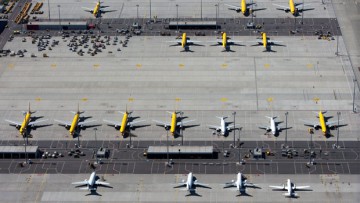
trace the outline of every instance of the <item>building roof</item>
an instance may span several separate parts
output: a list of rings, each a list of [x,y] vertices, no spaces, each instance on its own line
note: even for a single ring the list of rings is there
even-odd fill
[[[213,152],[213,146],[169,146],[169,154],[212,154]],[[149,146],[147,153],[150,154],[166,154],[167,152],[167,146]]]
[[[0,146],[0,153],[25,153],[25,147],[23,146]],[[38,149],[38,146],[26,146],[26,152],[29,153],[36,153]]]

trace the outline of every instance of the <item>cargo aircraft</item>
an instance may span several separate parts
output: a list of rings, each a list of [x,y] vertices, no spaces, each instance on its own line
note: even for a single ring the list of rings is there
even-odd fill
[[[134,126],[134,124],[146,121],[145,120],[133,121],[133,119],[135,118],[131,117],[132,112],[127,111],[127,108],[125,112],[118,111],[123,115],[121,123],[120,123],[116,121],[106,120],[104,119],[103,121],[110,124],[110,125],[116,127],[114,128],[119,129],[120,134],[124,137],[126,133],[129,133],[128,128],[133,129],[139,126]],[[129,136],[131,136],[130,134]]]
[[[320,112],[315,112],[319,120],[319,122],[314,122],[302,120],[303,121],[305,126],[313,127],[316,131],[317,130],[320,128],[324,136],[328,136],[331,135],[329,131],[329,128],[333,128],[345,126],[346,125],[339,125],[338,127],[337,123],[343,121],[343,120],[335,121],[331,121],[331,122],[325,120],[331,117],[325,118],[324,113],[325,115],[326,111],[318,111]]]
[[[177,114],[182,113],[180,112],[175,111],[173,112],[166,112],[170,114],[171,114],[171,122],[169,123],[161,121],[156,120],[152,120],[158,125],[163,126],[166,130],[170,130],[170,133],[175,137],[176,135],[180,135],[177,130],[177,128],[180,128],[181,131],[184,127],[185,128],[184,124],[195,121],[196,120],[192,120],[184,121],[182,119],[184,118],[179,118],[181,119],[179,122],[178,119]]]
[[[230,8],[227,9],[232,10],[233,10],[239,13],[240,12],[245,16],[247,17],[248,16],[255,11],[264,10],[267,8],[259,8],[253,9],[253,5],[257,6],[256,5],[258,4],[251,2],[253,3],[246,3],[246,0],[241,0],[240,5],[240,6],[231,5],[229,4],[224,4]]]
[[[62,125],[69,130],[69,134],[72,136],[75,136],[73,135],[78,134],[78,128],[83,128],[88,127],[90,126],[83,126],[88,123],[94,122],[97,120],[82,121],[80,121],[84,119],[80,117],[80,114],[84,113],[84,111],[79,111],[79,106],[78,104],[78,108],[77,112],[71,111],[74,115],[73,119],[71,123],[69,122],[58,120],[55,119],[56,122],[61,123],[58,125]]]
[[[212,129],[219,133],[219,135],[223,136],[227,136],[229,131],[231,131],[235,129],[235,125],[228,125],[230,126],[226,125],[229,124],[224,120],[228,117],[216,117],[220,119],[220,126],[208,125],[210,129]]]
[[[280,127],[278,124],[282,122],[277,122],[274,120],[278,117],[276,116],[271,117],[269,116],[264,116],[270,119],[270,126],[259,126],[260,129],[263,129],[267,131],[267,132],[271,132],[273,136],[274,135],[275,136],[279,134],[279,132],[285,129],[289,129],[292,127],[284,128]]]
[[[184,179],[179,185],[174,187],[174,188],[187,187],[183,189],[186,190],[189,192],[189,195],[197,195],[195,191],[196,187],[201,187],[210,189],[212,188],[207,185],[209,184],[205,184],[198,182],[198,181],[193,175],[191,171],[187,176],[187,178],[186,183]]]
[[[102,13],[113,12],[117,10],[105,10],[102,8],[106,8],[110,6],[103,6],[100,4],[105,3],[100,1],[94,3],[96,3],[96,4],[94,8],[93,9],[84,7],[82,7],[84,11],[88,12],[92,14],[94,14],[92,15],[96,18],[102,17],[101,16]]]
[[[88,190],[92,192],[97,190],[97,187],[100,186],[105,187],[112,188],[109,183],[105,182],[99,181],[99,179],[96,175],[96,171],[92,172],[89,179],[88,180],[86,179],[83,181],[70,183],[78,186],[75,187],[81,187],[78,189],[83,190]]]
[[[253,45],[251,46],[262,46],[266,49],[262,52],[277,52],[272,50],[271,51],[271,46],[284,46],[286,45],[277,44],[282,41],[276,41],[270,40],[270,39],[265,32],[261,32],[261,37],[256,39],[258,39],[258,41],[255,41],[259,44]]]
[[[277,10],[282,10],[286,12],[286,13],[290,12],[292,15],[296,17],[300,15],[298,14],[304,11],[313,10],[315,9],[313,8],[309,8],[305,9],[304,7],[308,6],[311,4],[295,3],[294,4],[294,0],[289,0],[289,7],[275,4],[272,4],[276,6],[281,8],[277,8]]]
[[[204,46],[196,43],[201,42],[199,41],[195,41],[189,39],[191,38],[187,37],[187,34],[185,33],[182,34],[182,35],[176,38],[177,39],[179,40],[173,41],[167,41],[165,42],[172,43],[176,43],[172,45],[169,46],[180,46],[185,49],[181,52],[192,52],[189,48],[189,46]]]
[[[297,190],[303,190],[310,187],[311,186],[297,186],[293,183],[292,183],[290,179],[287,179],[286,185],[284,184],[281,186],[268,186],[277,190],[287,190],[287,192],[283,194],[286,197],[298,197],[298,194],[294,192]]]
[[[228,40],[232,38],[228,37],[226,32],[223,32],[220,37],[216,38],[219,40],[215,42],[218,43],[210,46],[217,46],[221,45],[224,49],[223,52],[226,51],[231,51],[230,49],[230,45],[240,46],[244,46],[236,43],[240,43],[242,41],[238,41]]]
[[[237,187],[236,188],[236,190],[240,192],[239,196],[244,195],[249,195],[246,193],[246,189],[247,187],[254,188],[260,188],[252,183],[247,182],[247,181],[242,175],[242,173],[238,173],[237,176],[237,180],[232,180],[231,182],[225,183],[224,189],[225,188]]]
[[[37,111],[31,111],[30,108],[30,101],[29,103],[28,110],[27,112],[23,112],[24,117],[25,116],[23,121],[21,122],[20,122],[9,120],[6,119],[5,121],[9,122],[11,126],[12,125],[15,126],[19,131],[20,135],[24,136],[26,134],[29,127],[32,128],[33,128],[37,125],[34,124],[36,124],[47,121],[47,119],[41,120],[34,120],[31,116],[32,114],[36,112]]]

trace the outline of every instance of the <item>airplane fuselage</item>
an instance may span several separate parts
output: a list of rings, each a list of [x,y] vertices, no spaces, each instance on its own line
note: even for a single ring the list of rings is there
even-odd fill
[[[95,6],[93,10],[93,13],[94,17],[97,17],[100,11],[100,2],[98,2]]]
[[[189,191],[193,189],[193,174],[191,173],[189,173],[187,177],[186,187],[188,191],[189,189]]]
[[[277,132],[277,130],[274,118],[270,118],[270,128],[273,135],[275,135]]]
[[[127,126],[128,118],[128,112],[126,111],[123,116],[120,129],[120,133],[123,135],[125,132]]]
[[[20,127],[19,132],[21,135],[25,135],[24,134],[26,131],[28,125],[31,119],[31,112],[29,112],[31,111],[27,112],[21,126]]]
[[[69,130],[70,135],[73,136],[75,133],[75,131],[77,127],[80,115],[80,114],[78,111],[74,116],[74,117]]]
[[[186,33],[183,33],[182,36],[181,44],[182,48],[186,48],[185,47],[187,44],[187,37]]]
[[[227,45],[227,35],[225,31],[222,35],[222,45],[225,49]]]
[[[241,3],[241,12],[245,15],[247,11],[247,7],[246,0],[242,0]]]
[[[287,192],[290,197],[293,193],[293,190],[291,180],[289,179],[287,179]]]
[[[293,15],[297,15],[297,9],[296,8],[293,0],[289,0],[289,5],[290,11]]]
[[[221,122],[220,129],[221,127],[220,131],[221,129],[221,135],[223,135],[223,137],[226,133],[226,129],[227,131],[226,127],[226,123],[224,117],[221,117]]]
[[[170,131],[172,135],[174,135],[176,131],[177,121],[177,117],[176,112],[173,112],[171,115]]]
[[[263,47],[267,48],[267,36],[265,32],[263,32],[262,35],[262,39]]]
[[[323,115],[322,111],[319,111],[319,116],[318,114],[320,126],[323,133],[324,134],[328,133],[327,132],[327,127],[325,121],[324,115]]]

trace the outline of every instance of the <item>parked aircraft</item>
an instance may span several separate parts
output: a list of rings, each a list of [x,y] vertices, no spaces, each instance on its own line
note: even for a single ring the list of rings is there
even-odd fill
[[[72,136],[77,133],[77,131],[78,127],[83,128],[84,128],[84,124],[88,124],[89,123],[94,122],[97,120],[81,121],[80,120],[80,114],[84,113],[84,111],[80,112],[79,110],[79,106],[78,104],[78,108],[77,112],[70,111],[74,114],[74,115],[73,119],[71,123],[69,122],[58,120],[55,119],[55,121],[59,123],[69,129],[69,134]]]
[[[333,121],[329,122],[328,120],[326,123],[326,119],[323,114],[327,112],[325,111],[320,111],[317,113],[318,112],[313,112],[316,113],[318,118],[319,118],[319,122],[314,122],[302,120],[302,121],[306,122],[303,124],[306,126],[312,127],[316,130],[319,130],[317,129],[321,128],[322,133],[326,136],[330,134],[328,128],[334,128],[344,126],[344,125],[339,126],[337,125],[338,121]],[[339,122],[342,121],[344,120],[339,120]]]
[[[75,187],[81,187],[78,189],[83,190],[96,191],[97,187],[100,186],[112,188],[109,183],[100,181],[97,179],[99,179],[96,175],[96,171],[92,172],[89,179],[88,180],[86,179],[83,181],[70,183],[78,186]]]
[[[215,42],[218,43],[211,46],[217,46],[221,45],[224,49],[224,51],[231,51],[230,49],[230,45],[232,45],[243,46],[239,44],[236,44],[242,41],[238,41],[228,40],[232,38],[228,37],[226,32],[222,32],[221,37],[217,37],[218,41]]]
[[[275,122],[275,118],[276,120],[277,116],[272,117],[266,116],[264,116],[270,119],[270,126],[259,126],[260,129],[263,129],[267,131],[267,132],[271,132],[273,136],[274,135],[278,135],[279,131],[281,131],[287,128],[283,128],[278,125],[278,124],[282,122]]]
[[[277,8],[277,10],[282,10],[286,12],[286,13],[290,12],[294,17],[299,16],[299,13],[304,11],[313,10],[315,9],[313,8],[309,8],[305,9],[304,7],[308,6],[311,4],[295,3],[294,4],[294,0],[289,0],[289,7],[276,4],[272,4],[281,8]]]
[[[238,173],[237,175],[237,179],[236,181],[232,180],[231,182],[225,183],[224,189],[225,188],[236,187],[236,190],[240,192],[240,195],[247,195],[246,191],[246,187],[257,188],[258,188],[257,186],[252,183],[248,183],[246,179],[242,176],[242,173]]]
[[[5,121],[9,122],[11,126],[12,125],[15,126],[19,131],[20,135],[24,135],[27,131],[28,127],[32,128],[36,126],[35,125],[42,122],[47,121],[47,119],[43,120],[33,120],[31,117],[32,114],[36,112],[37,111],[31,111],[30,108],[30,101],[29,104],[28,110],[27,112],[23,112],[24,116],[25,116],[23,121],[21,122],[14,121],[5,119]]]
[[[110,6],[103,6],[100,4],[105,3],[100,1],[94,3],[96,3],[96,4],[94,8],[93,9],[84,7],[82,7],[84,11],[86,11],[92,14],[96,18],[101,17],[102,12],[103,13],[114,12],[117,10],[105,10],[102,8],[106,8]]]
[[[261,37],[257,38],[258,40],[256,45],[251,45],[254,46],[263,46],[265,48],[264,52],[276,52],[272,50],[271,51],[271,46],[285,46],[283,45],[277,44],[282,41],[276,41],[270,40],[270,39],[265,32],[261,32]]]
[[[180,36],[175,39],[179,39],[175,41],[166,41],[170,43],[176,43],[172,45],[169,46],[180,46],[185,49],[184,50],[184,51],[188,51],[192,52],[189,50],[189,46],[204,46],[196,43],[200,42],[201,41],[196,41],[190,40],[190,38],[186,36],[188,35],[185,33],[184,32],[181,36],[180,38]]]
[[[177,116],[180,112],[173,111],[175,112],[166,112],[170,114],[171,114],[171,123],[164,122],[162,121],[154,120],[152,121],[156,122],[158,126],[159,125],[163,126],[166,130],[170,130],[171,133],[174,137],[177,133],[178,136],[177,130],[176,132],[178,126],[180,129],[184,128],[184,124],[195,121],[196,120],[182,121],[183,120],[178,121]]]
[[[240,5],[240,6],[231,5],[229,4],[224,4],[230,8],[227,9],[232,10],[234,10],[239,13],[240,11],[244,16],[248,16],[255,11],[264,10],[267,8],[258,8],[254,9],[253,6],[254,4],[256,7],[256,3],[246,3],[246,0],[241,0]]]
[[[228,132],[233,130],[235,129],[235,125],[231,125],[227,126],[227,122],[224,120],[228,117],[216,117],[220,119],[220,126],[208,125],[210,129],[216,130],[220,135],[224,136],[228,135]]]
[[[193,175],[191,172],[187,175],[187,178],[186,183],[184,179],[179,185],[174,187],[175,188],[186,187],[186,190],[191,194],[189,195],[196,194],[195,191],[196,187],[202,187],[210,189],[212,188],[207,185],[209,184],[205,184],[198,182],[198,181]]]
[[[281,186],[269,186],[269,187],[279,190],[287,190],[287,192],[283,194],[284,196],[289,197],[298,197],[298,194],[294,192],[297,190],[300,190],[305,189],[311,187],[309,186],[297,186],[293,183],[292,183],[290,179],[287,179],[287,181],[286,185],[284,184]]]
[[[134,125],[134,124],[146,121],[144,120],[133,121],[133,119],[131,116],[132,112],[128,112],[127,110],[124,112],[119,111],[123,116],[121,123],[120,123],[116,121],[106,120],[104,119],[103,121],[108,123],[115,127],[117,130],[119,127],[119,131],[122,136],[124,136],[126,132],[130,132],[126,130],[128,129],[126,128],[130,128],[132,129],[137,127],[135,126]]]

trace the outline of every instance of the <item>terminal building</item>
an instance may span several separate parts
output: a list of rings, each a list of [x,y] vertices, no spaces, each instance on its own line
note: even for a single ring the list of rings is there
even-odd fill
[[[216,159],[217,157],[217,153],[213,151],[213,146],[169,146],[167,150],[167,146],[149,146],[147,152],[147,158],[150,159],[166,159],[169,154],[169,158],[174,159]]]
[[[41,157],[41,153],[38,147],[39,146],[27,146],[25,152],[25,147],[23,146],[0,146],[0,159],[25,159],[26,157],[30,159],[38,158]]]

